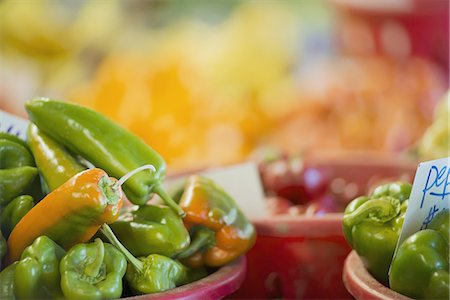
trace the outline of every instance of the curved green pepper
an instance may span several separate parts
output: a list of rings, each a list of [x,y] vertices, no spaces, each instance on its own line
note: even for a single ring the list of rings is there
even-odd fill
[[[110,225],[114,233],[129,251],[135,256],[146,256],[150,254],[158,254],[166,256],[171,256],[184,250],[189,245],[190,241],[189,233],[185,227],[181,218],[169,208],[164,206],[146,205],[127,212],[121,215],[118,220]]]
[[[187,268],[177,261],[176,261],[164,256],[156,254],[152,254],[146,257],[135,258],[120,242],[116,237],[108,225],[105,224],[101,226],[101,231],[112,244],[124,254],[129,263],[126,272],[125,277],[132,290],[137,293],[154,293],[170,289],[187,282],[188,281]]]
[[[117,178],[143,165],[152,164],[157,172],[143,171],[136,174],[124,184],[124,190],[127,196],[134,204],[143,205],[148,201],[153,193],[158,194],[168,206],[175,210],[179,215],[185,215],[181,209],[163,189],[162,184],[166,171],[166,164],[162,157],[138,137],[104,116],[90,109],[69,103],[44,99],[34,99],[25,104],[30,120],[59,143],[63,145],[76,154],[86,159],[97,167],[104,169],[110,175]]]
[[[23,142],[14,142],[12,136],[7,138],[7,134],[3,133],[3,138],[0,138],[0,206],[5,206],[13,199],[18,196],[28,188],[33,182],[37,174],[37,170],[34,166],[34,162],[33,157],[28,149],[23,144]]]
[[[449,271],[449,237],[450,233],[449,224],[449,212],[446,210],[437,215],[430,223],[427,229],[415,233],[405,240],[401,245],[392,263],[389,281],[391,289],[408,296],[417,299],[449,299],[449,288],[450,284]]]
[[[388,284],[388,271],[403,223],[404,218],[411,189],[411,185],[408,183],[395,182],[377,187],[370,196],[362,196],[355,199],[348,204],[344,213],[343,222],[343,230],[346,239],[352,247],[360,256],[369,272],[380,282],[386,285]]]
[[[103,242],[98,238],[92,243],[82,244],[78,244],[71,248],[61,261],[60,267],[61,277],[61,287],[66,298],[71,299],[108,299],[119,298],[122,293],[122,279],[126,270],[126,260],[122,253],[113,246]]]
[[[28,142],[35,159],[36,164],[49,190],[49,192],[54,190],[72,177],[85,169],[66,149],[40,130],[38,128],[35,124],[30,124],[27,133]]]
[[[5,238],[8,238],[11,232],[15,226],[22,218],[34,205],[33,198],[28,195],[22,195],[17,197],[8,204],[3,210],[0,215],[0,219],[1,229],[5,236]]]
[[[59,265],[61,258],[64,256],[65,252],[62,248],[49,238],[45,236],[40,236],[29,246],[22,253],[21,258],[17,263],[14,276],[15,290],[15,295],[19,298],[39,298],[43,299],[48,298],[61,297]]]

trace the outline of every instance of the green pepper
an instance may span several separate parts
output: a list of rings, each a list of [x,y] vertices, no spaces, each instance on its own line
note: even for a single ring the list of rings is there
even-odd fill
[[[1,261],[7,252],[7,244],[4,236],[1,230],[0,232],[0,261]]]
[[[45,236],[41,236],[36,238],[32,245],[28,246],[23,252],[20,259],[17,263],[14,276],[15,290],[15,295],[19,298],[41,298],[39,299],[61,297],[60,279],[59,266],[61,258],[64,256],[65,252],[62,248],[49,238]]]
[[[165,191],[162,186],[166,171],[166,164],[162,157],[138,137],[104,116],[90,109],[73,104],[45,99],[34,99],[25,104],[30,120],[51,137],[74,153],[86,159],[94,165],[105,170],[110,175],[117,178],[143,165],[152,164],[155,168],[156,172],[144,171],[138,173],[125,183],[124,190],[129,200],[138,205],[143,205],[148,201],[153,193],[158,194],[168,206],[175,210],[180,216],[185,214]]]
[[[21,194],[34,180],[37,174],[37,170],[34,166],[34,162],[33,157],[28,149],[21,143],[15,142],[10,138],[5,138],[6,134],[3,134],[4,138],[0,138],[0,206],[5,206],[13,199]]]
[[[16,225],[22,218],[34,205],[33,198],[28,195],[22,195],[17,197],[8,204],[3,210],[0,215],[0,219],[1,229],[4,234],[5,238],[8,238],[11,232]]]
[[[445,210],[438,214],[430,223],[426,229],[417,232],[409,237],[401,244],[393,261],[391,267],[389,281],[391,289],[408,296],[417,299],[449,299],[449,288],[450,284],[449,277],[449,237],[450,233],[449,224],[449,211]]]
[[[50,192],[57,188],[72,177],[85,169],[66,149],[40,130],[35,124],[30,124],[27,133],[28,142],[35,159],[36,164],[42,176],[49,191]]]
[[[104,224],[101,228],[101,231],[112,244],[124,254],[129,263],[126,272],[125,277],[129,285],[134,292],[141,294],[158,292],[170,289],[187,282],[188,278],[187,273],[187,268],[180,263],[167,257],[157,254],[152,254],[146,257],[135,258],[120,242],[115,236],[111,229],[108,225]]]
[[[16,299],[15,292],[15,283],[14,279],[15,271],[17,265],[17,261],[16,263],[11,264],[0,273],[0,299],[5,300],[12,300]]]
[[[82,244],[78,244],[71,248],[61,261],[60,267],[61,277],[61,285],[65,298],[72,299],[108,299],[119,298],[122,293],[122,279],[125,273],[127,264],[125,258],[120,251],[110,244],[104,243],[97,237],[93,243]]]
[[[355,199],[349,203],[345,210],[343,218],[343,230],[346,239],[352,247],[360,256],[369,272],[380,282],[386,285],[388,284],[388,271],[403,223],[411,187],[409,183],[396,182],[378,186],[370,196],[362,196]]]
[[[185,227],[181,218],[169,208],[164,206],[148,205],[130,210],[120,215],[118,220],[110,225],[114,233],[129,251],[135,256],[146,256],[150,254],[158,254],[166,256],[171,256],[182,251],[189,245],[190,241],[189,233]]]

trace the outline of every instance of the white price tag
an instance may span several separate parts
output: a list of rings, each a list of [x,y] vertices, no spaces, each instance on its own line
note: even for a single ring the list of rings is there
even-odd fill
[[[449,209],[450,197],[450,157],[436,160],[424,162],[420,163],[416,172],[402,230],[397,245],[397,249],[403,241],[416,232],[426,228],[436,214],[443,210]]]
[[[235,201],[245,215],[250,219],[257,219],[266,217],[269,215],[266,208],[266,202],[257,166],[253,161],[240,164],[219,168],[209,169],[198,173],[211,179],[224,189]],[[167,179],[166,184],[170,186],[179,185],[186,178]]]
[[[29,122],[28,120],[24,119],[0,110],[0,131],[3,132],[7,132],[9,133],[17,136],[24,140],[26,140],[26,133]]]

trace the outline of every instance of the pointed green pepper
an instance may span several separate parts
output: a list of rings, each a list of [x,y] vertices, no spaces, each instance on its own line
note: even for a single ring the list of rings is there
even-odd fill
[[[25,106],[30,120],[34,123],[44,132],[71,151],[87,160],[97,167],[104,169],[110,175],[117,178],[143,165],[152,164],[155,168],[156,172],[144,171],[137,174],[125,183],[124,190],[129,200],[138,205],[143,205],[148,201],[153,193],[158,194],[168,206],[175,210],[179,215],[185,215],[182,210],[163,189],[162,184],[166,171],[166,164],[162,157],[141,139],[132,133],[101,114],[85,107],[65,102],[43,99],[34,99],[27,102]]]
[[[40,130],[36,125],[31,123],[28,128],[27,135],[29,145],[35,159],[36,164],[41,174],[49,191],[50,192],[57,188],[72,177],[85,169],[65,148]]]

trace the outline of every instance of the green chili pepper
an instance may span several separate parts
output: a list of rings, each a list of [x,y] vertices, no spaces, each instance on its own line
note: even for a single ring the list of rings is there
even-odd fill
[[[15,271],[17,265],[17,261],[4,269],[0,274],[0,299],[5,300],[11,300],[16,299],[15,292],[15,283],[14,279]]]
[[[1,230],[0,232],[0,261],[1,261],[7,252],[7,244],[4,236]]]
[[[49,192],[54,190],[72,177],[85,169],[66,149],[40,130],[35,124],[30,124],[27,132],[27,136],[30,147],[35,159],[36,164],[49,190]]]
[[[22,195],[17,197],[8,204],[3,210],[0,215],[0,219],[1,229],[4,234],[7,239],[11,232],[16,225],[22,218],[34,205],[33,198],[28,195]]]
[[[345,237],[349,243],[356,251],[362,259],[367,269],[377,280],[386,285],[388,284],[388,271],[403,223],[409,196],[412,186],[408,183],[395,182],[377,187],[371,195],[358,197],[348,204],[344,213],[343,222],[343,229]]]
[[[60,286],[60,278],[59,266],[61,258],[64,256],[65,252],[62,248],[49,238],[45,236],[39,236],[33,243],[24,250],[19,261],[17,263],[14,276],[15,290],[15,295],[19,298],[26,298],[24,299],[37,298],[41,299],[50,298],[61,298],[62,294]]]
[[[21,143],[15,142],[10,138],[0,138],[0,206],[5,206],[13,199],[21,194],[34,180],[37,174],[37,170],[34,166],[34,160],[29,150]]]
[[[125,273],[127,264],[125,258],[120,251],[110,244],[104,243],[98,238],[93,243],[83,244],[78,244],[71,248],[61,261],[60,267],[61,275],[61,287],[66,298],[71,299],[107,299],[120,298],[122,291],[122,279]]]
[[[137,174],[125,183],[124,190],[127,196],[134,204],[141,205],[146,203],[154,192],[158,194],[166,203],[170,207],[175,210],[178,214],[183,215],[184,213],[165,191],[162,186],[166,171],[166,164],[162,157],[135,135],[99,113],[84,107],[63,102],[46,99],[34,99],[25,104],[30,120],[34,123],[43,131],[74,153],[86,159],[97,167],[104,169],[110,175],[117,178],[143,165],[152,164],[157,172],[143,171]]]
[[[118,220],[110,225],[115,234],[128,250],[135,256],[146,256],[150,254],[158,254],[166,256],[171,256],[182,251],[189,245],[190,241],[189,233],[185,227],[181,218],[169,208],[163,206],[145,205],[126,212],[120,216]]]
[[[417,232],[406,239],[400,246],[392,263],[389,281],[391,289],[408,296],[417,299],[449,299],[449,288],[450,284],[449,277],[449,237],[450,233],[449,224],[449,212],[446,210],[437,215],[430,223],[427,229]]]
[[[180,263],[167,257],[157,254],[152,254],[146,257],[135,258],[120,242],[115,236],[111,229],[105,224],[101,226],[101,231],[112,244],[124,254],[129,263],[126,272],[125,277],[130,287],[137,293],[154,293],[170,289],[175,287],[178,285],[186,283],[188,278],[187,273],[187,268]]]

